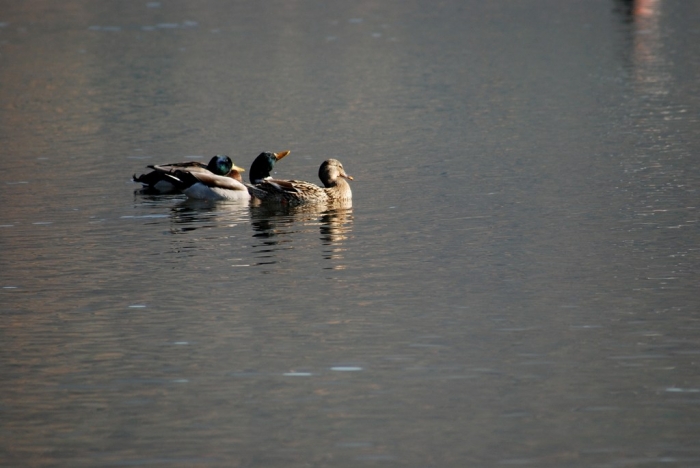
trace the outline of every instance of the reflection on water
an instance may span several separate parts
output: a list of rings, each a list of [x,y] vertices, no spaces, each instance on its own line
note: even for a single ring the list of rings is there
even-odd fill
[[[323,259],[334,261],[332,265],[323,268],[330,269],[344,269],[343,265],[338,262],[343,260],[344,243],[352,231],[352,203],[331,206],[317,205],[285,206],[273,204],[259,204],[251,206],[250,210],[251,218],[251,225],[254,231],[253,237],[256,241],[252,246],[259,259],[257,265],[273,264],[277,263],[276,252],[280,250],[293,249],[293,234],[301,230],[309,230],[317,225],[320,232],[320,243],[323,247]]]
[[[505,465],[605,467],[697,465],[700,382],[698,371],[698,164],[698,2],[605,0],[601,2],[484,2],[480,0],[316,2],[96,2],[65,0],[59,9],[50,2],[7,2],[0,10],[0,200],[0,466],[354,467],[359,465],[464,467]],[[261,145],[300,148],[276,168],[280,177],[305,179],[335,150],[358,171],[354,207],[295,207],[188,201],[182,196],[132,195],[135,167],[190,154],[258,154]]]
[[[670,76],[667,63],[661,52],[661,39],[660,20],[662,13],[661,8],[662,4],[661,0],[634,0],[631,11],[634,29],[633,46],[634,78],[639,93],[646,93],[654,95],[662,95],[667,93]]]
[[[668,61],[662,50],[663,44],[663,36],[661,28],[661,22],[663,15],[662,0],[616,0],[625,20],[631,27],[631,49],[630,54],[632,62],[632,74],[636,92],[643,95],[667,95],[669,82],[671,78]]]
[[[352,218],[352,208],[340,207],[328,211],[321,216],[320,223],[321,238],[325,247],[324,254],[324,258],[328,260],[333,260],[334,264],[326,269],[345,269],[345,265],[336,262],[343,260],[345,250],[344,244],[351,232]]]
[[[696,189],[691,181],[695,175],[692,165],[687,164],[695,150],[687,144],[687,138],[679,135],[696,133],[689,110],[693,100],[688,96],[674,96],[672,92],[675,86],[684,81],[689,70],[682,70],[673,58],[680,36],[674,33],[667,10],[671,12],[670,4],[661,0],[619,0],[618,4],[623,5],[629,41],[629,80],[633,105],[625,118],[630,120],[635,149],[622,155],[621,162],[625,174],[623,189],[630,194],[630,202],[625,208],[631,212],[630,226],[626,227],[632,237],[639,231],[678,229],[690,227],[696,222],[695,203]],[[668,238],[663,247],[677,245],[676,236],[665,233],[656,235]],[[632,239],[626,239],[627,248],[636,242]],[[670,254],[675,255],[681,246],[676,246]],[[669,271],[660,276],[673,276]]]
[[[222,226],[235,227],[238,223],[247,221],[248,209],[248,201],[232,202],[215,202],[187,199],[170,208],[170,217],[173,224],[172,232],[177,233]]]
[[[332,263],[323,266],[324,269],[344,269],[345,243],[351,237],[353,217],[352,204],[285,206],[273,203],[226,202],[183,199],[181,195],[149,195],[139,193],[135,202],[137,208],[147,210],[148,214],[121,217],[133,219],[143,219],[144,224],[159,225],[162,218],[168,218],[170,222],[169,232],[175,236],[170,241],[175,252],[181,252],[187,249],[205,251],[218,246],[235,244],[236,249],[250,248],[253,256],[251,263],[241,264],[237,266],[254,266],[277,265],[284,257],[283,252],[297,248],[318,250],[321,258]],[[252,230],[252,237],[244,233],[249,226]],[[271,273],[270,269],[263,268],[261,273]]]

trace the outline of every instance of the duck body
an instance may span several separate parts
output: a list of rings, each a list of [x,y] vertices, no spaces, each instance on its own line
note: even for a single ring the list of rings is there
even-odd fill
[[[267,178],[256,184],[248,184],[247,188],[251,195],[262,201],[271,201],[293,206],[307,204],[349,203],[352,199],[352,192],[349,184],[346,180],[354,180],[351,176],[346,174],[341,163],[335,159],[330,159],[323,162],[319,170],[319,176],[325,187],[321,187],[308,182],[296,180],[280,180]]]
[[[161,194],[182,192],[167,174],[172,174],[176,171],[197,172],[208,172],[220,176],[226,176],[232,171],[233,163],[229,157],[224,155],[215,155],[206,165],[197,161],[192,161],[166,164],[162,165],[149,165],[148,168],[153,169],[151,172],[139,176],[133,175],[133,181],[141,183],[145,191]]]
[[[218,201],[222,200],[233,201],[246,201],[250,199],[250,195],[247,188],[243,183],[237,168],[234,165],[232,171],[226,176],[222,176],[214,174],[208,171],[205,172],[176,170],[165,174],[165,177],[180,191],[192,199]]]

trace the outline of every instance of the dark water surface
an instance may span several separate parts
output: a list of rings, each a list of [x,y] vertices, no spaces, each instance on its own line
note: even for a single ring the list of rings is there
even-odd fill
[[[0,465],[11,467],[161,466],[166,467],[451,467],[519,465],[555,467],[700,466],[700,2],[676,0],[614,1],[219,1],[39,1],[2,3],[0,16]],[[314,181],[321,160],[335,156],[355,178],[353,208],[286,211],[244,204],[187,202],[182,196],[143,196],[129,178],[147,165],[226,154],[245,168],[261,150],[293,152],[276,167],[276,176]]]

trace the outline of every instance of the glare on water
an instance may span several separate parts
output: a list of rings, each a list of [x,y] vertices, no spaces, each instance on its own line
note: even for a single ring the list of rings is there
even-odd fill
[[[696,466],[700,461],[700,436],[698,187],[700,31],[697,3],[642,0],[483,2],[93,2],[87,1],[10,3],[0,8],[0,247],[0,466],[498,466]],[[198,160],[224,153],[246,169],[260,151],[293,151],[275,166],[273,177],[316,182],[321,161],[337,157],[352,176],[353,203],[342,206],[305,206],[188,200],[184,195],[146,195],[130,179],[151,164]]]

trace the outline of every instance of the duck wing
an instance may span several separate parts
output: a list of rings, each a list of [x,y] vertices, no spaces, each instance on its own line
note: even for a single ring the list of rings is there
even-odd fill
[[[173,175],[180,180],[188,187],[193,185],[196,183],[200,183],[211,188],[218,188],[228,190],[232,190],[247,191],[246,187],[240,182],[228,176],[220,176],[207,171],[185,171],[177,170]]]
[[[263,190],[271,192],[292,193],[300,194],[305,185],[314,185],[304,181],[290,180],[282,180],[269,178],[257,185]]]
[[[147,168],[152,169],[150,172],[137,176],[134,174],[132,180],[140,183],[147,187],[147,190],[152,190],[159,193],[164,193],[177,192],[176,178],[172,177],[175,171],[199,172],[208,171],[206,165],[196,161],[185,162],[157,165],[148,165]]]
[[[261,200],[274,200],[294,204],[325,200],[326,196],[324,189],[314,184],[305,181],[293,180],[267,179],[260,183],[253,185],[247,185],[250,194]]]
[[[184,162],[167,164],[149,165],[147,167],[154,170],[161,172],[168,172],[172,173],[177,170],[195,172],[208,171],[207,165],[200,162],[194,161]]]

